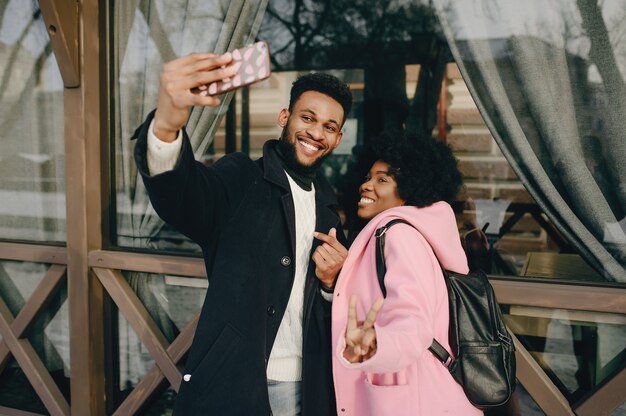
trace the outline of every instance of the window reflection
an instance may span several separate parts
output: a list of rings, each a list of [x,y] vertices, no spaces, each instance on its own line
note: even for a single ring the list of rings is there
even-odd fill
[[[506,324],[572,404],[586,396],[626,367],[626,316],[606,313],[568,310],[558,310],[527,306],[509,305],[504,308],[506,312],[504,316]]]
[[[510,164],[551,223],[560,231],[567,244],[563,244],[538,216],[533,217],[556,244],[558,253],[578,253],[608,282],[625,283],[626,249],[625,214],[626,182],[624,134],[626,43],[622,41],[626,11],[623,2],[615,1],[564,2],[560,1],[492,2],[479,0],[463,2],[436,0],[435,4],[449,45],[477,104],[497,143]]]
[[[65,242],[65,203],[63,125],[63,86],[56,60],[52,52],[48,35],[37,2],[19,1],[4,1],[0,10],[0,65],[3,69],[0,81],[0,138],[2,145],[0,156],[0,233],[0,239],[58,242]]]
[[[263,141],[280,135],[275,120],[280,109],[287,105],[289,86],[299,72],[312,69],[332,72],[350,84],[356,104],[345,126],[343,144],[324,165],[323,172],[337,189],[346,230],[354,235],[362,225],[355,216],[356,194],[360,178],[352,169],[355,157],[368,138],[383,129],[400,124],[410,129],[424,129],[447,141],[455,152],[465,179],[465,187],[455,208],[460,231],[472,264],[496,275],[560,278],[574,280],[607,280],[595,262],[590,266],[579,255],[579,246],[571,244],[571,233],[561,233],[563,224],[552,223],[554,212],[546,213],[525,188],[528,179],[520,179],[505,156],[510,150],[502,151],[482,117],[457,66],[453,64],[434,17],[434,9],[420,3],[409,7],[413,21],[422,23],[410,26],[397,10],[384,18],[393,20],[397,30],[383,33],[373,45],[373,32],[369,29],[346,38],[341,34],[357,27],[383,24],[369,20],[376,18],[364,13],[366,1],[346,6],[346,13],[332,19],[352,19],[342,26],[328,26],[328,22],[320,20],[329,5],[302,3],[298,12],[289,2],[271,1],[268,6],[258,36],[268,38],[273,55],[274,75],[267,81],[236,93],[229,111],[233,112],[237,131],[231,138],[226,137],[223,119],[212,140],[198,157],[209,165],[230,149],[245,150],[253,159],[260,156]],[[118,244],[138,248],[190,252],[199,252],[195,246],[163,224],[149,208],[140,213],[141,227],[128,227],[129,212],[138,199],[136,193],[132,203],[128,200],[132,193],[120,192],[117,197],[118,215]],[[584,141],[588,168],[597,182],[609,184],[610,178],[600,162],[606,149],[600,137],[605,136],[606,120],[603,116],[608,102],[605,94],[588,87],[582,95],[575,97],[586,110],[580,131],[588,131]],[[620,221],[602,224],[603,241],[606,246],[620,246],[623,233]],[[496,32],[499,37],[490,42],[495,52],[506,63],[509,32]],[[537,153],[546,152],[544,133],[528,136]],[[300,42],[304,32],[293,32],[290,24],[320,32],[305,44]],[[537,130],[532,117],[520,118],[521,128],[532,133]],[[524,105],[523,93],[510,89],[508,98],[518,105]],[[598,69],[590,66],[587,73],[575,72],[591,81],[598,77]],[[249,131],[242,131],[241,114],[249,114]],[[568,19],[553,11],[538,19]],[[565,266],[572,261],[585,269],[585,273],[575,273],[582,269]],[[285,18],[299,13],[303,16],[298,22]],[[558,180],[557,167],[547,169]],[[476,27],[462,29],[476,36]],[[500,8],[489,13],[494,20]],[[572,68],[584,68],[573,60]],[[505,73],[507,80],[514,76],[510,71]],[[515,25],[509,31],[523,30]],[[566,48],[575,49],[571,42]],[[544,253],[555,253],[551,258]],[[441,84],[445,89],[440,96]],[[514,163],[524,165],[514,158]]]
[[[19,335],[26,350],[32,348],[36,356],[66,399],[69,400],[70,393],[69,378],[70,374],[69,321],[67,289],[65,284],[61,284],[57,290],[47,298],[46,305],[27,326],[27,330]],[[50,269],[49,265],[36,263],[13,261],[0,261],[0,301],[5,305],[10,315],[4,318],[13,321],[26,306],[37,287],[45,278],[51,278],[47,273]],[[45,408],[32,388],[32,382],[27,378],[23,369],[23,363],[16,361],[11,353],[5,354],[0,354],[0,407],[4,406],[38,413],[45,412]],[[29,309],[35,307],[31,302]],[[40,363],[34,362],[35,367]]]

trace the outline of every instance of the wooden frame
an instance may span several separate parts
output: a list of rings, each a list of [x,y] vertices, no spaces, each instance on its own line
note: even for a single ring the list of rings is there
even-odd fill
[[[122,416],[136,413],[152,396],[158,387],[166,380],[177,392],[182,379],[182,375],[177,365],[189,349],[197,324],[199,311],[195,315],[171,344],[168,343],[159,328],[123,276],[121,270],[115,270],[95,267],[94,271],[109,294],[142,342],[150,352],[155,361],[155,367],[147,373],[133,391],[113,414]]]
[[[79,2],[74,1],[50,0],[40,2],[40,7],[47,30],[50,37],[51,44],[56,56],[65,88],[75,88],[80,86],[81,82],[80,77],[79,52]]]
[[[520,382],[543,411],[548,415],[568,415],[575,416],[569,404],[563,395],[520,342],[514,334],[513,339],[516,350],[517,377]]]
[[[0,372],[4,369],[11,354],[14,357],[39,397],[51,415],[70,415],[70,406],[25,335],[26,331],[37,316],[44,309],[48,302],[65,280],[66,272],[66,267],[61,265],[52,265],[31,296],[14,319],[4,300],[0,297],[0,335],[2,339],[0,343]]]

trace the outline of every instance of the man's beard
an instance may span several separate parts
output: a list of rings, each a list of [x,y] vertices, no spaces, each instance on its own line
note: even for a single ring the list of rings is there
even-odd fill
[[[321,156],[310,165],[303,165],[297,158],[296,148],[294,147],[297,145],[289,141],[288,136],[289,134],[288,127],[285,127],[282,132],[278,144],[279,149],[282,156],[283,160],[287,167],[302,174],[312,174],[318,171],[320,167],[330,154],[330,152]]]

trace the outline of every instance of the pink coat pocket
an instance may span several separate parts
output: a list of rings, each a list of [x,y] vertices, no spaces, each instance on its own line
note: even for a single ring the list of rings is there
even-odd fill
[[[414,405],[411,401],[415,399],[411,397],[410,388],[408,384],[400,385],[372,385],[367,378],[363,379],[364,387],[364,391],[367,403],[368,415],[375,416],[415,416]]]

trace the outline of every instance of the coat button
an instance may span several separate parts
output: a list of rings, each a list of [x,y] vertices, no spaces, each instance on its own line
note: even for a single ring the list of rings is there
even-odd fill
[[[268,316],[274,316],[276,311],[274,306],[273,305],[269,305],[267,308],[267,312]]]
[[[183,376],[183,380],[186,382],[189,382],[191,378],[191,375],[190,374],[186,374]]]
[[[286,267],[287,265],[288,267],[291,263],[291,259],[287,256],[285,256],[281,258],[281,264]]]

